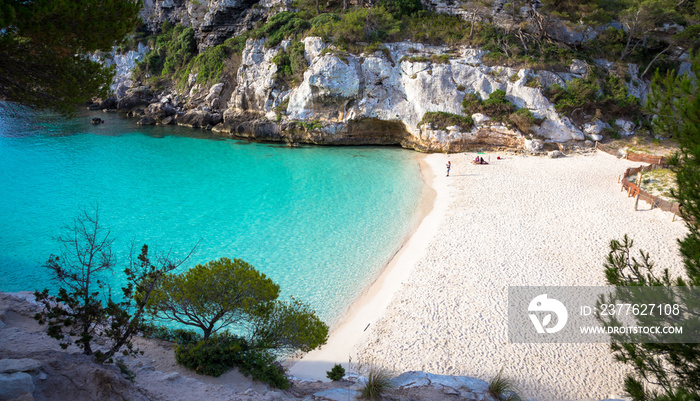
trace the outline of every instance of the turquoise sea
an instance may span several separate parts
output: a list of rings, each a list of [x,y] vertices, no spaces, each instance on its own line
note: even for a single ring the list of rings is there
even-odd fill
[[[83,208],[98,204],[101,222],[111,231],[120,267],[126,262],[130,244],[148,244],[151,249],[183,254],[198,243],[195,253],[183,269],[221,257],[244,259],[281,285],[284,298],[291,295],[311,304],[325,321],[332,323],[384,266],[417,222],[416,210],[423,187],[414,152],[393,148],[363,147],[289,147],[216,138],[205,131],[176,127],[141,127],[114,114],[82,113],[72,120],[18,111],[0,116],[0,291],[22,291],[56,287],[42,263],[61,249],[55,239]],[[109,280],[114,292],[119,288],[122,267]],[[92,126],[89,118],[97,116],[107,120],[104,125]]]

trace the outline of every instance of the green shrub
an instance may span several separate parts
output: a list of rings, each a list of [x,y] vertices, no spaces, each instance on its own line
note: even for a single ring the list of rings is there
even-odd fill
[[[460,127],[463,130],[468,130],[474,125],[471,116],[465,116],[444,112],[426,112],[418,125],[429,124],[434,129],[444,130],[446,127],[455,125]]]
[[[491,93],[488,99],[484,100],[481,106],[481,112],[487,115],[496,121],[502,121],[511,113],[515,110],[515,106],[505,99],[506,94],[505,91],[499,89]]]
[[[536,119],[532,112],[528,108],[522,107],[524,108],[519,109],[508,117],[508,120],[516,126],[521,132],[526,133],[530,131],[531,126],[536,123]]]
[[[481,111],[481,107],[482,101],[477,94],[473,93],[467,93],[464,98],[462,102],[463,112],[470,116]]]
[[[273,58],[273,62],[277,65],[278,69],[276,74],[276,78],[292,84],[302,80],[304,71],[309,67],[305,57],[305,47],[303,43],[299,41],[292,41],[286,51],[282,50]]]
[[[342,49],[349,50],[359,50],[355,45],[359,42],[374,43],[392,39],[400,31],[401,27],[400,21],[396,20],[391,14],[382,7],[377,7],[373,8],[355,8],[341,15],[339,20],[335,21],[331,21],[325,24],[318,24],[311,29],[311,34],[323,37],[326,40],[330,41]]]
[[[190,345],[201,341],[202,337],[196,331],[181,329],[174,329],[163,326],[158,326],[151,324],[147,324],[142,327],[141,332],[143,337],[161,339],[167,341],[173,342],[180,345]]]
[[[245,339],[225,333],[212,335],[209,339],[192,344],[178,345],[175,350],[176,361],[180,364],[196,371],[196,373],[217,377],[229,370],[233,367],[242,364],[245,354],[250,348],[248,343]]]
[[[545,95],[554,103],[556,110],[572,118],[580,117],[585,114],[599,114],[607,119],[622,116],[634,119],[640,116],[640,104],[637,98],[629,96],[625,81],[621,78],[612,74],[603,75],[600,71],[595,71],[590,76],[584,79],[575,79],[569,82],[566,88],[555,84],[545,90]]]
[[[563,87],[555,84],[548,88],[545,94],[555,105],[556,110],[566,114],[583,105],[593,103],[597,101],[599,97],[600,86],[594,81],[582,79],[574,79],[568,83],[567,87]]]
[[[375,3],[376,6],[380,6],[386,8],[397,20],[404,16],[410,16],[414,15],[423,9],[423,3],[419,0],[380,0]]]
[[[266,351],[253,349],[246,352],[238,366],[240,371],[246,375],[256,380],[269,384],[274,387],[281,389],[286,389],[290,387],[290,382],[286,376],[283,368],[275,359],[273,355]]]
[[[502,368],[497,375],[489,381],[488,389],[488,393],[498,401],[520,401],[521,397],[517,393],[517,388],[511,380],[507,379],[502,376]]]
[[[391,387],[389,374],[385,371],[378,368],[371,368],[368,374],[367,381],[361,391],[361,398],[374,401],[382,398]]]
[[[162,33],[156,37],[151,44],[152,49],[137,66],[137,76],[146,73],[155,78],[162,76],[170,76],[177,72],[183,71],[190,61],[197,53],[197,48],[193,29],[184,27],[180,25],[173,26],[169,23],[164,23],[162,27]]]
[[[339,364],[335,364],[333,368],[329,371],[325,372],[327,373],[327,378],[331,379],[332,381],[336,381],[340,380],[344,377],[345,373],[345,369]]]
[[[285,39],[304,32],[310,28],[309,22],[299,17],[295,13],[287,11],[283,11],[271,17],[266,24],[252,32],[250,36],[257,38],[267,37],[265,47],[275,47]]]
[[[180,364],[196,371],[195,373],[218,377],[234,367],[238,367],[241,372],[254,379],[271,385],[277,388],[284,389],[289,388],[289,382],[284,373],[284,369],[277,363],[273,354],[266,350],[255,349],[246,339],[227,333],[213,334],[209,339],[200,341],[194,344],[185,344],[177,346],[175,350],[176,361]]]
[[[538,77],[528,76],[526,82],[525,81],[525,86],[533,88],[539,88],[543,87]]]
[[[121,360],[117,360],[115,363],[124,377],[131,382],[134,383],[135,381],[136,374]]]

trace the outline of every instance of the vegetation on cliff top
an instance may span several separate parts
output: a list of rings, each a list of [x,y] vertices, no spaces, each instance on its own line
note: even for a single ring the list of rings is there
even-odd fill
[[[626,62],[640,63],[641,76],[658,68],[664,71],[679,66],[679,56],[686,50],[699,47],[698,35],[700,24],[696,2],[657,0],[615,0],[602,3],[592,0],[559,2],[546,0],[527,16],[518,13],[524,2],[514,0],[505,4],[505,15],[511,19],[511,26],[489,22],[487,2],[469,2],[469,12],[465,20],[453,15],[438,14],[425,9],[420,0],[381,0],[367,8],[334,1],[320,2],[308,0],[298,0],[294,3],[295,11],[284,11],[276,14],[243,35],[226,40],[223,44],[208,48],[198,54],[189,28],[165,24],[160,35],[152,41],[155,49],[141,65],[140,71],[151,76],[152,83],[171,78],[179,88],[188,87],[190,74],[197,73],[196,83],[210,85],[221,80],[222,73],[234,80],[246,39],[264,39],[266,48],[276,46],[286,39],[292,41],[272,60],[278,66],[277,81],[281,86],[292,87],[300,83],[308,66],[301,38],[318,35],[341,51],[354,53],[382,51],[390,58],[389,52],[381,43],[407,40],[428,44],[476,46],[488,51],[483,58],[485,63],[567,72],[573,58],[584,60],[589,72],[585,77],[573,80],[565,87],[554,86],[546,88],[546,94],[555,104],[558,111],[579,122],[593,115],[609,122],[622,117],[644,124],[638,99],[629,96],[626,85],[630,79]],[[560,20],[589,39],[565,43],[553,37],[549,29],[555,20]],[[496,120],[508,120],[527,129],[534,120],[524,112],[507,119],[514,111],[482,110]],[[416,56],[405,58],[410,61],[449,62],[450,54],[432,57]],[[613,55],[617,65],[605,69],[596,65],[595,59]],[[533,86],[542,86],[539,82],[530,81]]]
[[[672,190],[672,195],[682,206],[680,210],[689,233],[678,244],[685,268],[685,277],[671,277],[668,270],[658,272],[647,253],[642,252],[635,258],[632,251],[633,242],[626,235],[622,241],[613,240],[610,245],[611,249],[605,265],[605,273],[608,284],[618,287],[626,302],[637,303],[648,302],[650,297],[629,296],[629,289],[637,287],[677,287],[673,294],[669,293],[664,303],[680,305],[680,314],[674,315],[636,316],[637,326],[661,326],[695,328],[700,322],[698,311],[700,301],[694,292],[684,290],[691,286],[700,286],[700,173],[700,99],[697,95],[700,72],[700,53],[694,57],[693,69],[694,75],[679,77],[672,74],[655,74],[648,104],[649,110],[658,116],[654,121],[653,130],[663,134],[671,134],[679,142],[679,151],[671,163],[676,176],[677,188]],[[664,333],[658,333],[644,343],[629,343],[629,337],[612,335],[611,350],[616,360],[627,365],[631,368],[624,381],[626,393],[635,401],[652,400],[700,400],[700,343],[665,343],[655,338],[663,338]],[[603,322],[609,325],[615,325],[615,320],[611,319]]]
[[[0,4],[0,100],[11,101],[38,108],[46,108],[70,115],[77,104],[87,102],[94,96],[107,96],[113,70],[89,59],[85,54],[99,50],[110,50],[112,46],[121,42],[126,34],[133,30],[137,23],[137,15],[141,7],[140,1],[124,0],[70,0],[36,1],[4,0]]]

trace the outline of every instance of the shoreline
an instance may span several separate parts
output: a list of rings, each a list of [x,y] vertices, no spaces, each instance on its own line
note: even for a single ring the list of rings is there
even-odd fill
[[[384,315],[392,299],[410,275],[417,262],[425,253],[428,246],[437,232],[439,224],[445,215],[449,201],[447,182],[439,179],[440,164],[446,159],[443,153],[417,154],[423,188],[418,207],[417,223],[400,247],[382,269],[377,277],[350,305],[347,310],[335,323],[330,332],[327,343],[320,348],[304,355],[299,359],[290,359],[288,373],[292,378],[304,380],[319,380],[328,381],[325,373],[336,364],[342,364],[348,372],[352,370],[351,364],[359,361],[351,361],[355,349],[367,337],[369,328]]]
[[[436,179],[440,199],[440,180],[450,189],[443,198],[449,205],[425,254],[416,259],[410,275],[395,294],[383,316],[372,325],[356,350],[356,358],[395,372],[421,371],[439,375],[471,377],[487,381],[501,372],[517,386],[522,399],[553,400],[597,400],[620,397],[623,377],[629,367],[615,361],[607,343],[510,343],[508,337],[508,286],[606,286],[603,263],[609,251],[609,241],[627,234],[635,240],[635,252],[641,249],[649,253],[659,272],[667,267],[672,276],[683,275],[676,239],[688,232],[681,219],[672,220],[672,214],[642,203],[635,212],[633,199],[620,191],[619,176],[625,169],[639,164],[598,152],[555,159],[507,154],[497,161],[493,152],[490,165],[471,165],[472,153],[451,154],[453,170],[449,179]]]

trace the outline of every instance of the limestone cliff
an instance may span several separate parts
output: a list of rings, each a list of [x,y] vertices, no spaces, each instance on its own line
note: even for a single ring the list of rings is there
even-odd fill
[[[212,129],[221,135],[268,141],[338,145],[380,144],[402,146],[422,151],[458,151],[486,147],[540,150],[543,142],[579,142],[602,139],[601,132],[611,126],[588,115],[586,124],[578,125],[556,111],[553,104],[544,96],[543,89],[553,84],[564,86],[572,79],[586,77],[591,67],[575,59],[567,72],[521,69],[485,64],[482,60],[483,50],[466,47],[432,46],[409,42],[387,43],[374,53],[351,54],[343,52],[315,37],[303,38],[304,55],[309,65],[301,81],[292,87],[277,78],[277,65],[273,60],[290,42],[267,48],[264,39],[248,39],[236,70],[214,85],[205,87],[196,83],[196,77],[191,73],[188,87],[157,91],[126,79],[124,73],[117,75],[121,83],[116,90],[118,108],[138,117],[141,124],[175,124]],[[267,0],[253,4],[242,0],[150,0],[145,3],[143,16],[154,28],[166,20],[195,27],[199,47],[208,47],[249,28],[253,22],[287,7],[286,0]],[[427,112],[443,112],[464,116],[462,102],[466,94],[475,94],[486,100],[496,90],[504,91],[508,101],[517,107],[530,110],[538,122],[523,133],[513,125],[494,122],[487,116],[473,115],[474,124],[467,126],[454,125],[439,127],[421,122]],[[637,78],[639,68],[630,64],[628,88],[630,94],[643,99],[648,89],[647,83]],[[630,121],[618,120],[622,135],[633,133],[636,127]],[[448,12],[460,13],[435,0],[431,7]]]

